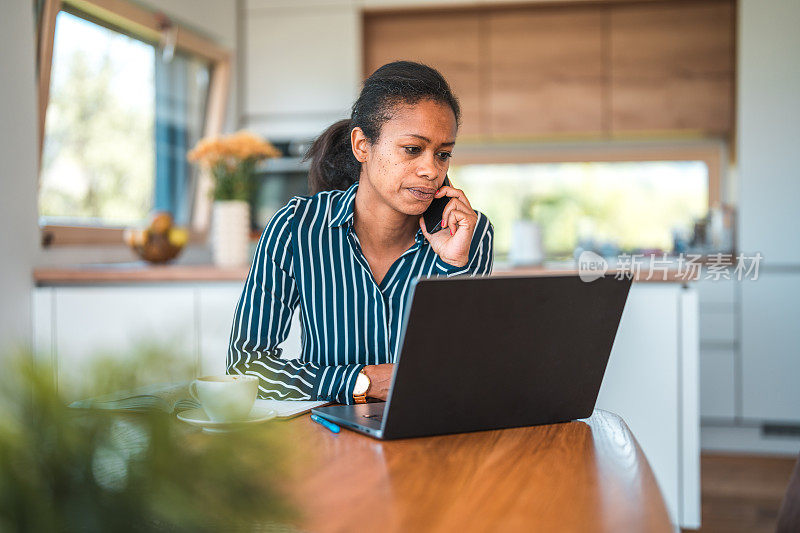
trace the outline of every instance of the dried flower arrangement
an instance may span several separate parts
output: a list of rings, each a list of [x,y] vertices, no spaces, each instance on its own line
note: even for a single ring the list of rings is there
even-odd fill
[[[261,160],[271,158],[280,157],[281,153],[270,143],[247,131],[240,131],[227,136],[204,138],[188,153],[187,157],[189,161],[198,163],[211,170],[215,180],[215,185],[213,195],[215,200],[240,200],[249,201],[253,194],[255,165]]]

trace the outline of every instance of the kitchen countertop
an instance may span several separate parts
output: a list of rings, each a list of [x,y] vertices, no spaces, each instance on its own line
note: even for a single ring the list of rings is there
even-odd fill
[[[165,265],[152,265],[142,262],[129,263],[86,265],[63,267],[42,267],[34,269],[33,277],[37,286],[87,285],[100,284],[157,283],[184,282],[243,282],[249,270],[249,266],[223,268],[208,264],[196,265],[171,264]],[[493,276],[537,276],[574,275],[578,274],[578,269],[545,266],[513,267],[505,265],[493,268]],[[640,282],[687,282],[693,280],[685,273],[681,274],[675,268],[664,272],[658,270],[649,276],[645,269],[634,280]],[[617,272],[613,268],[610,273]]]

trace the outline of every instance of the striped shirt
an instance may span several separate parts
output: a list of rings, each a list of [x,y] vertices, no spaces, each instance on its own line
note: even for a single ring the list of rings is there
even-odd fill
[[[393,263],[380,283],[376,284],[353,227],[353,211],[358,182],[346,190],[323,191],[313,196],[295,196],[270,219],[259,240],[253,261],[234,315],[226,366],[228,374],[247,374],[259,377],[259,397],[284,400],[324,400],[350,405],[357,375],[364,366],[393,362],[398,355],[402,323],[412,280],[422,277],[490,274],[493,262],[493,227],[485,215],[477,211],[478,221],[471,242],[467,266],[457,267],[446,263],[433,250],[419,228],[414,244]],[[301,316],[301,352],[296,359],[285,359],[279,346],[287,337],[294,310],[299,304]]]

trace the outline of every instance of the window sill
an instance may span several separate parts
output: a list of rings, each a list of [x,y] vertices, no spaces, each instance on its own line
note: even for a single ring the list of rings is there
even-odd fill
[[[41,248],[82,246],[91,247],[111,247],[117,245],[124,246],[123,234],[125,230],[121,228],[113,228],[78,226],[64,226],[49,225],[40,227]],[[189,236],[189,244],[198,245],[204,245],[207,241],[208,232],[191,230]]]

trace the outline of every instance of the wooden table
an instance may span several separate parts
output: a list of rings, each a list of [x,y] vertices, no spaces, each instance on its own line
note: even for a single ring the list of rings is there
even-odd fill
[[[614,414],[597,409],[591,418],[571,423],[382,442],[347,430],[335,435],[306,416],[288,422],[296,437],[308,445],[308,461],[292,483],[292,492],[304,515],[302,529],[315,532],[340,531],[430,531],[453,532],[490,531],[661,532],[673,531],[662,496],[646,459],[624,421]]]

